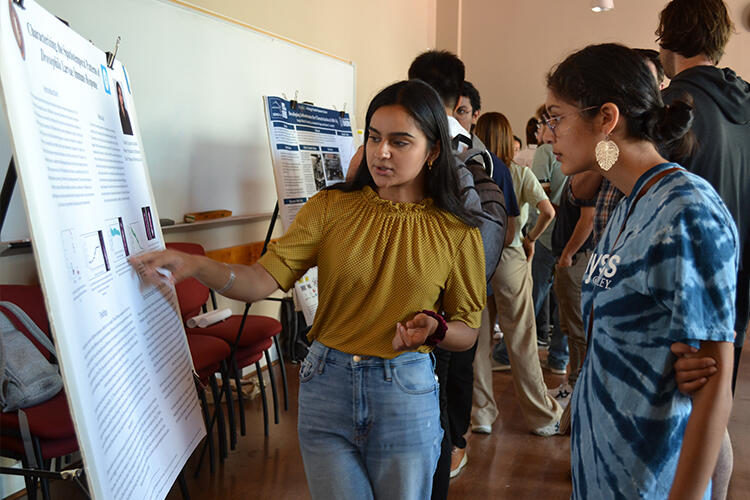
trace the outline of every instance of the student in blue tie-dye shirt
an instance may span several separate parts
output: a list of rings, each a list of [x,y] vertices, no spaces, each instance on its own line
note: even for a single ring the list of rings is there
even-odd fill
[[[636,52],[617,44],[592,45],[568,57],[548,75],[547,124],[554,136],[553,148],[566,175],[589,170],[599,171],[626,195],[614,212],[585,272],[582,288],[583,320],[589,331],[589,351],[571,402],[572,408],[571,460],[573,479],[573,498],[708,498],[710,480],[731,407],[732,350],[738,238],[732,217],[709,183],[659,156],[655,143],[673,142],[675,146],[690,147],[691,105],[680,100],[665,108],[650,70]],[[715,358],[719,372],[689,398],[677,391],[670,345],[677,341],[699,346],[701,355]]]

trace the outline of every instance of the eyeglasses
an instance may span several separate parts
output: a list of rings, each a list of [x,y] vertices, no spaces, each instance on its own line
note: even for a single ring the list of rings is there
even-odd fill
[[[554,135],[556,135],[556,130],[563,118],[576,114],[579,114],[586,111],[599,108],[601,106],[592,106],[585,108],[561,115],[552,117],[543,117],[543,121],[552,133]]]

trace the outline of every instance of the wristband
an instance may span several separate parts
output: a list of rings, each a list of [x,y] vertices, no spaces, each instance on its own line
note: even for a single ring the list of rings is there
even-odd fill
[[[435,331],[425,339],[424,345],[429,346],[435,346],[441,342],[445,337],[448,327],[447,323],[443,317],[439,314],[433,311],[429,310],[422,310],[421,313],[430,316],[438,321],[438,325]]]
[[[223,264],[229,269],[230,273],[228,280],[224,286],[220,289],[215,290],[217,293],[222,294],[230,290],[234,283],[236,278],[236,275],[231,266],[225,263]]]

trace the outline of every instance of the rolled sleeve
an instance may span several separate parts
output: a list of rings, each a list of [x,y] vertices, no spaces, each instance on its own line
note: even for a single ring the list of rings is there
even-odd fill
[[[541,201],[549,199],[540,183],[533,173],[527,169],[523,169],[522,186],[522,193],[523,191],[522,199],[528,202],[531,206],[536,208]]]

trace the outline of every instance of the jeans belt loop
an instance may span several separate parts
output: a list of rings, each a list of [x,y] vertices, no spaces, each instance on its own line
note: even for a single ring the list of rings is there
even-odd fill
[[[330,348],[325,346],[324,347],[321,353],[321,357],[320,361],[318,365],[318,374],[322,374],[324,372],[327,356],[330,350]]]
[[[385,380],[389,382],[390,382],[392,378],[391,363],[392,360],[388,359],[384,359],[383,362],[384,366]]]

